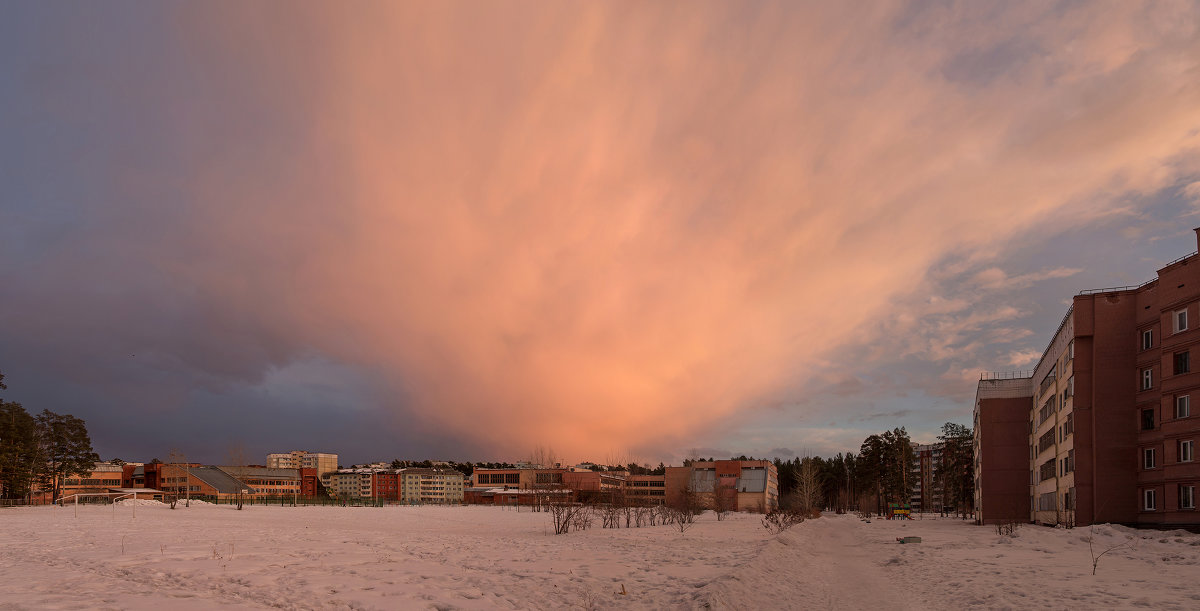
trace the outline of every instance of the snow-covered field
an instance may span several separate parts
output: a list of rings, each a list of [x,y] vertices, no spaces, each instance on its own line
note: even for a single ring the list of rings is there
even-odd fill
[[[865,523],[851,516],[828,516],[804,523],[780,535],[770,535],[754,515],[734,515],[719,523],[710,512],[686,533],[664,526],[609,530],[599,528],[555,536],[546,514],[487,507],[400,507],[378,508],[221,506],[200,505],[172,510],[158,503],[140,502],[136,506],[102,507],[33,508],[0,509],[0,609],[209,609],[213,607],[355,609],[494,609],[625,608],[810,609],[1109,608],[1200,609],[1200,535],[1176,532],[1135,531],[1106,525],[1093,529],[1096,553],[1124,543],[1103,557],[1093,577],[1087,529],[1059,530],[1024,525],[1014,537],[1000,537],[994,527],[977,527],[952,519]],[[897,536],[922,536],[920,544],[897,544]]]

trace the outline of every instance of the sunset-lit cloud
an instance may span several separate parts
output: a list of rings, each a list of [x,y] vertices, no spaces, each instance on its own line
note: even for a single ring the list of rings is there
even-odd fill
[[[184,6],[170,21],[170,78],[148,83],[109,65],[131,84],[92,103],[102,110],[126,97],[146,114],[126,135],[148,145],[103,144],[94,154],[96,205],[72,204],[88,221],[65,229],[70,245],[43,247],[33,268],[0,270],[42,296],[85,295],[91,319],[64,302],[36,311],[35,299],[0,307],[0,314],[23,316],[32,332],[112,342],[161,373],[129,394],[131,401],[187,405],[197,384],[218,395],[230,386],[309,389],[283,402],[338,404],[338,380],[354,379],[354,395],[374,403],[337,411],[367,410],[383,426],[445,437],[488,456],[510,456],[547,443],[571,460],[601,456],[615,448],[826,448],[866,426],[889,426],[919,409],[864,406],[854,426],[790,428],[795,442],[763,436],[734,440],[737,416],[773,403],[800,420],[806,388],[841,397],[881,393],[927,375],[929,396],[970,394],[979,368],[1024,367],[1042,342],[1023,322],[1031,308],[996,297],[1079,275],[1078,265],[1012,260],[1018,242],[1053,238],[1170,189],[1193,196],[1200,148],[1200,16],[1194,3],[968,4],[691,3],[444,3],[308,4],[287,13],[234,4]],[[87,373],[87,354],[52,358],[84,385],[119,385],[110,367]],[[863,357],[828,385],[821,374],[847,349]],[[32,60],[23,74],[41,84],[51,69]]]

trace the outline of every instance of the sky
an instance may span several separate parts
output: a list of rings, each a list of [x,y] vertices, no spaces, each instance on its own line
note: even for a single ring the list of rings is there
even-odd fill
[[[1166,262],[1195,251],[1200,215],[1200,2],[818,2],[399,3],[125,2],[81,5],[10,4],[0,27],[0,364],[10,401],[83,418],[103,459],[148,460],[175,449],[202,463],[296,449],[339,453],[344,464],[393,459],[519,460],[545,445],[567,461],[675,463],[688,456],[800,456],[855,451],[867,435],[903,425],[917,441],[932,441],[943,422],[969,423],[979,372],[1032,369],[1078,290],[1144,283]]]

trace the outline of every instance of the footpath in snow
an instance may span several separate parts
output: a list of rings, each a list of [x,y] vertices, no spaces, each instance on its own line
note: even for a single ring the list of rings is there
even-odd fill
[[[1065,530],[1023,525],[1012,538],[954,519],[864,522],[852,516],[825,516],[775,536],[765,531],[757,515],[732,515],[719,523],[710,512],[684,533],[667,526],[609,530],[598,528],[555,536],[547,514],[490,507],[391,507],[381,508],[221,506],[195,504],[173,510],[153,502],[133,506],[62,508],[47,507],[0,509],[0,609],[209,609],[216,607],[315,609],[803,609],[1119,608],[1200,609],[1200,536],[1182,532],[1135,531],[1111,526]],[[1093,577],[1087,537],[1097,552],[1120,545],[1102,558]],[[902,545],[895,541],[898,536],[922,536],[922,543]]]

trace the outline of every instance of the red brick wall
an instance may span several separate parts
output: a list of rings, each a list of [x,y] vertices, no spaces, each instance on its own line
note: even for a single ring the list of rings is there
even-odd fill
[[[1027,522],[1030,518],[1029,483],[1029,456],[1028,443],[1029,419],[1032,397],[981,399],[979,409],[980,421],[981,487],[982,521],[987,524],[1011,521]]]
[[[1136,405],[1154,400],[1148,393],[1139,393],[1140,378],[1136,358],[1138,341],[1136,329],[1138,298],[1134,292],[1076,296],[1074,303],[1076,319],[1090,318],[1090,334],[1085,335],[1076,328],[1076,360],[1074,365],[1076,394],[1074,399],[1077,503],[1076,520],[1080,525],[1096,522],[1134,522],[1137,517],[1136,469],[1137,459],[1137,435],[1140,413]],[[1154,373],[1157,387],[1160,371]]]

